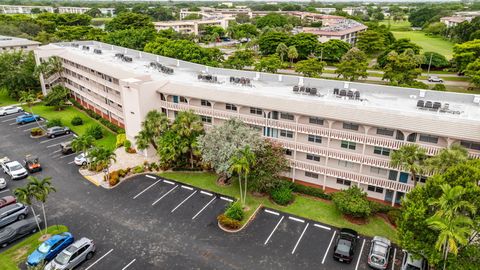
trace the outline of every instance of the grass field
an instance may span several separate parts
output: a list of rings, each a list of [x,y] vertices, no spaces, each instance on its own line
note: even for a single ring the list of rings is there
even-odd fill
[[[371,217],[366,225],[356,225],[346,220],[333,204],[315,199],[310,197],[300,195],[296,195],[295,202],[287,206],[280,206],[271,202],[268,197],[259,197],[249,194],[245,202],[250,209],[247,213],[249,217],[256,209],[260,205],[303,217],[334,226],[339,227],[347,227],[356,230],[360,233],[365,235],[372,236],[378,235],[387,237],[394,242],[398,241],[395,229],[380,217]],[[218,186],[216,183],[217,175],[210,173],[204,173],[192,172],[188,173],[182,172],[166,172],[159,174],[163,177],[172,179],[177,181],[225,195],[238,198],[239,196],[238,180],[230,186]]]
[[[41,235],[39,231],[14,246],[5,251],[0,254],[0,269],[5,270],[16,270],[21,269],[17,266],[24,263],[28,255],[34,251],[41,243],[39,239]],[[68,227],[61,225],[57,226],[52,226],[48,228],[48,234],[56,234],[68,231]]]
[[[88,127],[97,124],[103,127],[103,133],[104,137],[96,142],[96,145],[103,146],[113,149],[115,148],[116,139],[116,135],[106,128],[102,126],[99,122],[91,118],[85,113],[72,106],[68,107],[61,111],[55,111],[54,107],[38,104],[33,107],[33,112],[47,119],[52,119],[57,118],[61,119],[63,125],[68,126],[72,130],[79,135],[83,135],[86,131]],[[70,123],[73,117],[80,116],[83,120],[84,124],[80,126],[74,126]],[[25,111],[30,111],[29,107],[24,106]]]
[[[0,107],[6,106],[8,105],[20,103],[17,100],[13,99],[10,97],[5,89],[0,89]]]

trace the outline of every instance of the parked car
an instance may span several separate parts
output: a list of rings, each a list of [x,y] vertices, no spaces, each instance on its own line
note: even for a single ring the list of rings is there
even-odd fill
[[[28,207],[20,203],[16,203],[4,207],[0,209],[0,228],[10,224],[16,221],[23,220],[28,214]]]
[[[2,169],[5,174],[6,167],[5,164],[11,161],[8,157],[2,157],[4,158],[0,158],[0,166]]]
[[[391,241],[383,237],[378,236],[374,236],[371,243],[370,251],[368,257],[368,263],[372,268],[379,269],[386,269],[388,265],[388,261],[391,248]]]
[[[22,112],[24,110],[20,107],[14,106],[5,106],[0,108],[0,114],[1,116],[5,116],[11,114]]]
[[[74,160],[74,163],[79,166],[84,166],[88,163],[90,162],[90,158],[87,157],[87,154],[83,153],[77,155]]]
[[[8,205],[10,205],[16,203],[16,198],[13,196],[7,196],[0,198],[0,209]]]
[[[429,76],[428,79],[429,82],[436,82],[443,83],[443,79],[442,79],[437,76]]]
[[[424,270],[428,269],[427,261],[426,260],[422,258],[418,259],[414,259],[412,254],[411,254],[406,251],[403,258],[401,270]]]
[[[46,136],[50,138],[54,138],[54,137],[63,135],[70,134],[71,130],[67,127],[53,126],[55,127],[48,128],[47,131]]]
[[[42,169],[41,165],[37,156],[27,155],[24,160],[24,162],[25,166],[29,173],[32,173],[41,171]]]
[[[96,248],[93,240],[84,237],[72,244],[57,255],[54,260],[53,260],[45,266],[44,270],[56,270],[73,269],[81,263],[86,260],[90,260],[93,256]]]
[[[358,234],[356,231],[346,228],[342,228],[337,238],[334,249],[333,258],[341,262],[350,263],[352,262],[354,255]]]
[[[40,120],[40,116],[27,113],[26,113],[22,115],[17,117],[16,119],[16,123],[21,125],[29,123]]]
[[[4,178],[0,178],[0,190],[5,189],[7,187],[7,183],[5,179]]]
[[[66,142],[64,142],[60,144],[62,154],[66,155],[74,153],[73,149],[71,145],[72,142],[70,141]]]
[[[27,266],[35,266],[41,263],[51,261],[58,254],[68,246],[74,242],[74,238],[72,234],[68,232],[63,233],[54,235],[47,240],[42,243],[37,249],[28,256],[27,261]]]
[[[26,169],[17,161],[10,161],[8,162],[3,164],[3,166],[2,166],[5,173],[10,176],[12,180],[15,180],[24,178],[28,176],[28,173]]]
[[[27,219],[22,220],[9,225],[1,229],[0,230],[0,247],[5,247],[16,240],[24,237],[30,234],[36,233],[38,229],[37,222],[41,223],[41,221],[37,216],[37,221],[35,219],[35,216]]]

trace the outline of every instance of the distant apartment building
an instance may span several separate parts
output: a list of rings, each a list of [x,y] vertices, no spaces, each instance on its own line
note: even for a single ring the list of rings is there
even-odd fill
[[[199,35],[202,27],[209,26],[218,26],[224,28],[222,29],[227,29],[229,22],[236,19],[232,17],[214,17],[214,18],[194,20],[165,21],[158,22],[154,22],[155,29],[159,32],[161,30],[172,29],[177,32],[181,33]]]
[[[316,11],[324,14],[330,14],[336,12],[336,8],[315,8]]]
[[[13,51],[18,50],[31,51],[38,47],[41,43],[34,41],[22,38],[13,37],[5,36],[0,35],[0,53],[7,51]]]
[[[189,11],[189,9],[188,8],[184,8],[180,10],[179,15],[180,19],[182,20],[186,17],[191,14],[194,14],[202,16],[202,18],[229,16],[234,17],[240,14],[249,15],[247,16],[252,17],[252,10],[249,8],[245,6],[236,6],[238,7],[228,8],[222,8],[202,7],[201,6],[200,11]]]
[[[368,27],[356,21],[349,19],[345,19],[341,17],[341,19],[338,18],[334,19],[330,19],[324,22],[322,27],[304,27],[297,30],[298,32],[302,32],[309,33],[317,35],[318,39],[322,43],[332,39],[336,39],[344,41],[353,45],[356,43],[357,37],[359,33],[365,31]]]
[[[454,27],[461,23],[465,21],[471,21],[472,19],[473,18],[469,17],[451,16],[449,17],[444,17],[440,18],[440,22],[444,23],[447,27],[448,28]]]
[[[58,13],[62,14],[67,13],[83,14],[90,10],[92,8],[84,7],[58,7]],[[110,15],[114,15],[115,11],[115,8],[99,8],[100,12],[104,15],[106,16]]]
[[[365,7],[359,6],[361,7],[347,7],[342,9],[342,11],[346,12],[347,14],[351,16],[360,14],[364,14],[363,15],[367,13],[367,11]]]
[[[206,129],[223,123],[228,119],[237,118],[256,130],[264,137],[282,146],[291,168],[285,175],[296,182],[313,185],[329,190],[345,189],[351,186],[358,186],[372,198],[395,204],[414,187],[408,171],[390,165],[390,157],[394,151],[407,144],[416,144],[425,149],[428,155],[434,155],[444,148],[458,143],[467,148],[471,158],[480,158],[480,95],[445,92],[300,77],[291,75],[273,74],[211,67],[93,41],[56,43],[39,47],[35,52],[37,62],[52,56],[60,57],[64,70],[58,75],[48,78],[41,78],[42,90],[45,95],[54,84],[61,84],[69,89],[72,97],[84,106],[93,110],[106,119],[126,129],[126,136],[134,142],[147,113],[152,110],[162,111],[172,121],[180,111],[191,110],[201,118]],[[155,154],[151,148],[142,154]],[[420,184],[426,177],[418,176]]]
[[[38,9],[42,11],[49,12],[54,12],[54,8],[50,6],[31,6],[11,5],[0,5],[0,14],[32,14],[32,9]]]

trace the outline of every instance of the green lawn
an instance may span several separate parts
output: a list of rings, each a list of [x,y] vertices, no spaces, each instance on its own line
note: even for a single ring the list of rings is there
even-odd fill
[[[17,100],[13,99],[10,97],[5,89],[0,89],[0,107],[2,107],[8,105],[20,103]]]
[[[67,107],[61,111],[55,111],[54,107],[38,104],[33,107],[33,112],[47,119],[60,118],[63,125],[68,126],[72,130],[79,135],[83,135],[88,127],[95,124],[102,126],[103,130],[104,137],[96,142],[97,145],[99,145],[114,149],[116,141],[116,135],[112,132],[103,126],[97,121],[88,116],[87,114],[80,110],[72,106]],[[73,117],[79,116],[84,120],[84,124],[80,126],[74,126],[70,123]],[[26,111],[31,111],[26,105],[24,107]]]
[[[41,243],[38,239],[42,235],[38,232],[12,247],[5,251],[0,254],[0,269],[5,270],[17,270],[19,269],[18,265],[24,263],[28,255],[36,249]],[[61,225],[57,226],[50,226],[48,229],[48,234],[56,234],[68,231],[68,227]]]
[[[398,242],[396,230],[381,218],[377,217],[370,217],[367,225],[359,225],[353,224],[343,218],[342,215],[333,204],[302,195],[297,195],[294,203],[285,207],[277,205],[271,202],[268,197],[258,197],[248,194],[246,202],[250,209],[247,213],[248,217],[252,214],[260,204],[270,208],[311,219],[323,223],[338,227],[347,227],[356,230],[360,233],[365,235],[372,236],[378,235],[387,237],[393,241]],[[204,189],[225,195],[238,198],[239,190],[237,181],[230,186],[218,186],[216,183],[217,176],[213,173],[193,172],[167,172],[159,174],[164,177]]]
[[[387,26],[390,25],[390,30],[393,31],[407,31],[411,30],[411,28],[410,24],[407,20],[403,21],[399,21],[395,22],[392,20],[391,19],[389,23],[388,19],[383,21],[379,23]]]

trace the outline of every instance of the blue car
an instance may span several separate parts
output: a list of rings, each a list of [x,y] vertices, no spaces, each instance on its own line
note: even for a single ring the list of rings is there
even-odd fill
[[[36,115],[28,114],[30,113],[26,113],[22,115],[17,117],[16,119],[16,123],[21,125],[24,124],[33,122],[40,119],[40,116]]]
[[[64,249],[74,242],[74,238],[72,234],[68,232],[65,232],[60,234],[54,235],[44,242],[32,253],[28,256],[27,261],[27,266],[35,266],[41,263],[50,261],[55,258],[57,254],[58,254]]]

